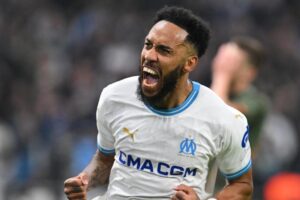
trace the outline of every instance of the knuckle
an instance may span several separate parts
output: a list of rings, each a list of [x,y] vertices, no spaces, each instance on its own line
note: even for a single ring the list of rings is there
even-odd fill
[[[67,179],[64,181],[64,185],[66,185],[69,181],[69,179]]]
[[[86,194],[84,193],[74,193],[72,194],[71,194],[67,196],[69,200],[70,199],[85,199],[86,198]]]
[[[69,178],[65,180],[64,185],[67,185],[73,182],[74,182],[73,179],[74,178]]]

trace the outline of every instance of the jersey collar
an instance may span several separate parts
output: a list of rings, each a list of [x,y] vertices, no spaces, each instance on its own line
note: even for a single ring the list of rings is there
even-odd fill
[[[194,101],[198,95],[200,88],[200,84],[196,82],[192,81],[192,86],[193,86],[192,90],[189,95],[183,103],[178,106],[174,108],[166,109],[159,109],[155,108],[148,104],[145,104],[149,110],[150,109],[153,112],[159,115],[168,116],[176,115],[177,114],[182,112],[188,108]]]

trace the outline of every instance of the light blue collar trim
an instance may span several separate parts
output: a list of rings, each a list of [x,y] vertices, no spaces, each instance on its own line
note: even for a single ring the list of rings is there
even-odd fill
[[[193,88],[188,97],[182,104],[174,108],[166,109],[159,109],[155,108],[148,104],[145,104],[149,110],[150,109],[153,112],[160,115],[167,116],[175,115],[182,112],[188,108],[194,101],[198,95],[198,94],[200,90],[200,84],[196,82],[193,81],[192,84],[193,84]]]

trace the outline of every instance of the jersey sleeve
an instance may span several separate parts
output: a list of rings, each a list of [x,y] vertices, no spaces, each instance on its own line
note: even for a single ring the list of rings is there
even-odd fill
[[[98,133],[97,138],[97,146],[99,151],[106,155],[111,155],[115,153],[114,144],[114,138],[108,122],[109,114],[111,106],[109,106],[108,95],[106,89],[103,89],[103,90],[100,96],[99,102],[97,108],[96,116]]]
[[[249,127],[246,118],[241,114],[236,114],[233,121],[232,125],[226,128],[225,141],[224,150],[218,155],[217,160],[220,169],[224,176],[229,180],[237,178],[241,176],[248,171],[251,167],[251,150],[249,140]]]

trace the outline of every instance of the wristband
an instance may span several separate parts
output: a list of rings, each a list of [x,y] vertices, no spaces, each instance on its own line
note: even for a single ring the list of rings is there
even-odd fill
[[[216,200],[218,199],[211,197],[213,198],[206,199],[209,200]]]

